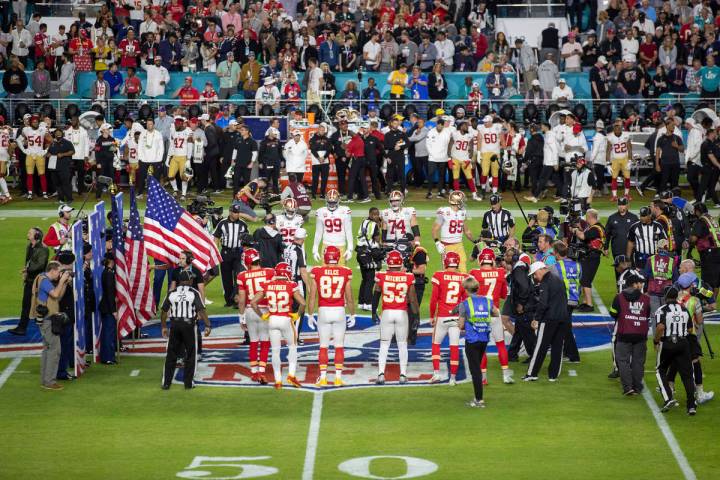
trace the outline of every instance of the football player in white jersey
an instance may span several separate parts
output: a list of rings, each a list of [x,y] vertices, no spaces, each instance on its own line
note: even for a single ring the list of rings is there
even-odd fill
[[[190,139],[193,135],[192,131],[185,126],[186,119],[180,116],[176,116],[170,132],[169,151],[166,162],[168,169],[168,175],[173,191],[173,195],[177,198],[178,190],[176,175],[180,173],[182,191],[181,200],[185,200],[188,185],[188,181],[184,174],[188,161],[192,156],[193,146]]]
[[[136,173],[138,169],[138,158],[139,148],[138,143],[139,137],[144,130],[144,128],[138,123],[134,123],[131,129],[127,133],[124,139],[121,141],[120,146],[121,151],[124,152],[123,157],[127,162],[127,170],[129,177],[129,181],[131,185],[135,185]]]
[[[297,230],[303,226],[304,222],[303,217],[299,214],[297,212],[298,205],[296,199],[289,197],[282,201],[283,214],[277,216],[276,221],[276,227],[283,237],[283,241],[286,247],[292,243]]]
[[[396,242],[406,238],[407,234],[412,232],[416,243],[420,243],[420,231],[417,221],[415,208],[403,206],[404,196],[402,192],[395,190],[390,193],[389,198],[390,208],[385,209],[381,212],[382,226],[382,234],[383,242],[388,243]]]
[[[497,193],[499,182],[500,161],[501,153],[501,146],[502,124],[493,122],[493,117],[487,114],[483,119],[483,124],[478,126],[477,140],[479,155],[479,162],[481,167],[480,186],[481,190],[487,191],[487,181],[489,175],[491,178],[492,192]]]
[[[460,172],[462,171],[468,183],[469,188],[473,195],[473,199],[478,200],[483,200],[478,195],[473,176],[473,161],[472,161],[474,150],[473,135],[469,130],[469,122],[463,120],[451,134],[452,140],[450,151],[453,186],[454,190],[460,190]]]
[[[469,228],[468,223],[470,219],[465,208],[465,196],[463,192],[459,191],[452,191],[449,196],[449,200],[450,206],[438,208],[437,215],[432,231],[432,235],[438,252],[443,256],[447,252],[456,252],[460,257],[460,261],[459,270],[464,273],[467,272],[466,260],[466,256],[463,245],[463,237],[467,238],[474,243],[474,240]]]
[[[0,204],[8,203],[12,198],[9,192],[5,178],[9,173],[10,160],[11,154],[10,143],[14,142],[12,128],[3,125],[0,129]]]
[[[340,265],[344,265],[353,256],[353,233],[351,215],[351,211],[348,207],[339,205],[340,199],[340,195],[337,190],[333,189],[327,192],[326,201],[327,205],[318,209],[316,212],[317,221],[313,247],[313,256],[316,261],[321,261],[320,250],[324,251],[327,246],[332,245],[338,247],[341,252]]]
[[[30,119],[30,125],[22,128],[22,139],[19,139],[17,144],[20,150],[26,154],[26,184],[28,192],[26,198],[31,200],[33,196],[34,173],[37,171],[40,181],[43,199],[49,198],[47,194],[46,159],[45,137],[47,133],[46,124],[40,121],[39,116],[33,115]]]
[[[632,146],[628,132],[623,132],[623,125],[622,120],[617,119],[614,123],[612,132],[607,135],[607,146],[606,155],[607,161],[611,166],[611,186],[612,196],[611,201],[617,202],[617,179],[621,172],[624,179],[625,192],[625,196],[630,201],[630,174],[629,161],[632,156]]]

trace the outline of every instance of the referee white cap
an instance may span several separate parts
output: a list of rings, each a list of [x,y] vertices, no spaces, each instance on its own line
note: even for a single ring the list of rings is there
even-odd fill
[[[547,266],[544,262],[538,261],[536,261],[530,265],[529,271],[528,275],[530,276],[542,269],[547,268]]]

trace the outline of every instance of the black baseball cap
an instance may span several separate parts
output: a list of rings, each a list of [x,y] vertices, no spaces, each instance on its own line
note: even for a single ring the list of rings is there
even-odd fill
[[[629,203],[628,198],[626,197],[619,197],[617,201],[617,205],[628,205]]]
[[[231,205],[230,210],[233,213],[239,213],[241,212],[241,208],[240,204],[234,203],[236,204]]]
[[[493,205],[500,203],[501,199],[500,195],[496,194],[492,194],[489,198],[490,204]]]
[[[639,212],[640,216],[643,217],[649,216],[651,215],[651,211],[649,207],[642,207]]]
[[[628,260],[626,256],[621,254],[622,255],[617,255],[614,259],[614,266],[618,266],[619,264],[624,262],[628,262]]]
[[[194,276],[192,272],[192,271],[184,269],[179,272],[178,277],[178,281],[181,282],[191,282],[194,280]]]
[[[673,194],[672,191],[667,190],[660,193],[659,196],[662,200],[666,200],[671,199],[673,198]]]

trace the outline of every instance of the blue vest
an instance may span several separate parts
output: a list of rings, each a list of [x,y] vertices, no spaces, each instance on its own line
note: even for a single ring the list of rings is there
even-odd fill
[[[493,306],[492,299],[487,297],[471,296],[463,302],[467,313],[467,318],[465,322],[466,339],[466,343],[488,342],[491,329],[491,317]]]
[[[568,300],[568,305],[576,305],[579,303],[580,295],[580,268],[576,261],[569,259],[565,259],[557,262],[555,265],[558,274],[565,284]]]

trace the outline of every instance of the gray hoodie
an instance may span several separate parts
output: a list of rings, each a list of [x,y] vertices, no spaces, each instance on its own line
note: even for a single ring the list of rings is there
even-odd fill
[[[428,130],[429,130],[427,126],[423,126],[422,128],[416,129],[413,131],[409,138],[409,140],[415,144],[415,157],[428,157],[429,154],[426,145],[425,140],[427,136]]]

